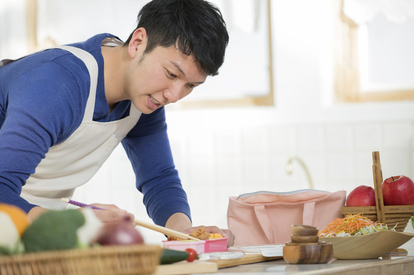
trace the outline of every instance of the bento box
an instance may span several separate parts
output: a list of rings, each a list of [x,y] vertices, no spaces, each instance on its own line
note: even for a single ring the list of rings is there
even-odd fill
[[[213,252],[220,252],[227,251],[227,242],[228,236],[223,238],[213,239],[196,241],[190,240],[168,241],[163,241],[164,248],[176,250],[183,251],[188,248],[192,248],[199,254]]]
[[[163,241],[163,244],[164,248],[172,249],[174,250],[185,251],[188,247],[193,249],[198,253],[196,254],[200,254],[204,253],[206,241],[202,240],[198,241],[188,240],[180,240],[176,241]]]
[[[227,241],[228,237],[224,237],[222,238],[216,239],[212,239],[206,240],[204,251],[205,253],[214,252],[220,252],[227,251]]]

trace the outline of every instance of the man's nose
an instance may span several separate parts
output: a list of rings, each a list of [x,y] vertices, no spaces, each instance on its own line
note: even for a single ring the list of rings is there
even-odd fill
[[[165,97],[167,98],[170,103],[174,103],[178,101],[180,99],[183,89],[183,85],[181,85],[177,83],[177,84],[172,85],[165,93]]]

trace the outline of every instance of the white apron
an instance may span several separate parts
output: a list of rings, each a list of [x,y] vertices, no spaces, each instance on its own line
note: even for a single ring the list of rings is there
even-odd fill
[[[82,60],[88,68],[91,81],[89,97],[87,103],[84,116],[81,124],[71,136],[64,142],[50,148],[45,157],[36,168],[35,173],[30,176],[22,190],[21,196],[29,202],[49,209],[62,210],[66,208],[67,204],[60,201],[62,197],[70,197],[73,195],[75,188],[80,186],[89,181],[102,165],[121,141],[136,124],[141,114],[131,102],[130,115],[120,120],[103,123],[93,121],[93,116],[95,104],[98,73],[98,66],[96,61],[92,55],[81,49],[69,46],[57,47],[66,50],[70,52]]]

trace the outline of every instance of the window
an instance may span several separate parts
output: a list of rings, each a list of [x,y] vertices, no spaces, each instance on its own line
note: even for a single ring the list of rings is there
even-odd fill
[[[211,107],[273,105],[272,59],[271,42],[270,0],[209,0],[219,7],[227,24],[230,38],[225,61],[219,72],[219,76],[209,77],[206,83],[195,89],[193,93],[184,100],[171,106],[172,109]],[[149,1],[142,0],[26,0],[28,5],[27,16],[29,23],[29,45],[32,50],[84,40],[97,33],[104,32],[110,32],[125,40],[134,28],[136,15],[141,7]],[[99,4],[99,13],[95,10]]]
[[[335,14],[334,59],[334,80],[336,99],[341,102],[381,101],[392,100],[414,100],[414,56],[412,52],[414,45],[414,39],[412,35],[414,31],[414,16],[410,16],[414,8],[408,1],[369,1],[347,0],[334,0],[334,10]],[[398,11],[398,15],[390,11]]]

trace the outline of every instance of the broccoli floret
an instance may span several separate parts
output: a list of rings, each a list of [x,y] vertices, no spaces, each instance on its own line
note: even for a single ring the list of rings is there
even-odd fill
[[[27,229],[23,235],[22,240],[26,250],[26,252],[31,252],[53,250],[71,249],[77,247],[78,245],[77,229],[85,223],[85,217],[80,211],[73,209],[69,210],[59,211],[49,211],[44,213],[35,220],[33,222]]]

